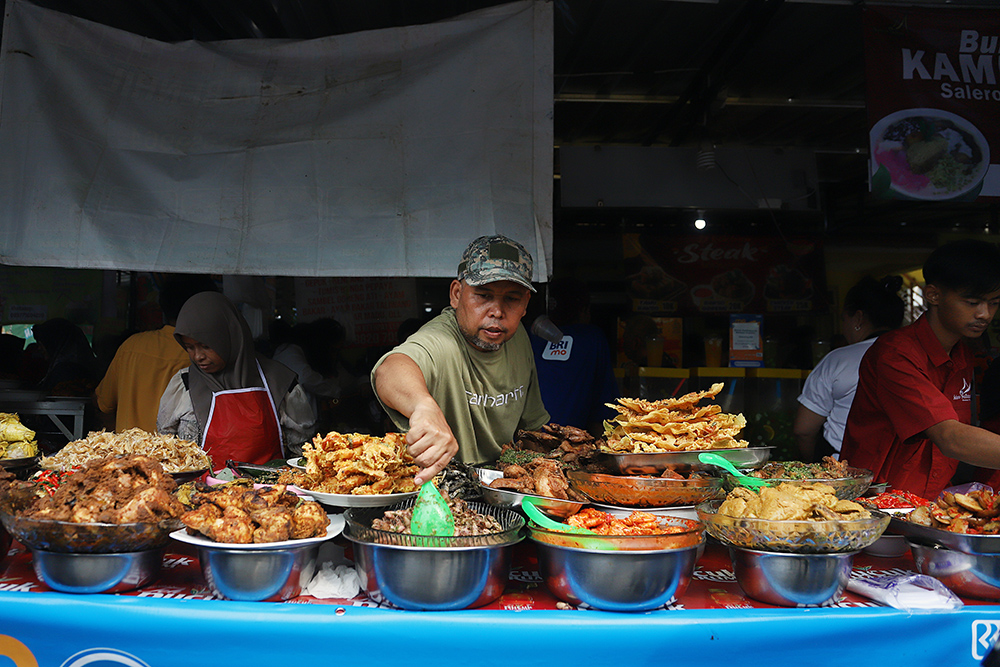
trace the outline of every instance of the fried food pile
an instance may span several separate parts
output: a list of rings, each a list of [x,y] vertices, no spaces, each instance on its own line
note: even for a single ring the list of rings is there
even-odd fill
[[[461,536],[484,535],[503,531],[503,527],[495,517],[477,512],[464,501],[458,498],[452,498],[443,492],[441,496],[445,498],[454,516],[455,528],[454,536]],[[412,518],[413,507],[396,510],[386,510],[382,517],[372,521],[372,528],[388,532],[410,534],[410,522]]]
[[[491,481],[488,486],[492,488],[505,489],[517,492],[567,500],[586,501],[586,497],[571,488],[564,472],[563,466],[559,461],[539,456],[521,466],[511,464],[502,467],[503,477]]]
[[[825,456],[820,463],[807,463],[796,461],[772,461],[767,463],[761,468],[750,473],[754,477],[769,479],[792,479],[796,480],[811,479],[834,479],[851,477],[852,471],[846,460],[838,460],[830,456]]]
[[[170,435],[153,434],[138,428],[133,428],[119,433],[103,431],[89,433],[86,438],[70,442],[54,455],[43,457],[40,463],[42,468],[65,471],[98,458],[113,456],[143,455],[157,460],[167,473],[190,472],[209,469],[212,463],[207,454],[196,443]]]
[[[821,483],[798,485],[790,483],[782,483],[774,487],[763,487],[757,492],[742,486],[734,488],[719,507],[718,514],[738,518],[753,518],[782,521],[826,521],[831,520],[842,521],[867,518],[871,515],[868,509],[853,501],[838,499],[831,486]]]
[[[716,383],[707,391],[689,393],[681,397],[654,401],[626,398],[617,398],[617,404],[606,404],[620,413],[614,419],[605,422],[606,451],[613,453],[642,453],[748,447],[748,441],[736,439],[747,423],[742,414],[724,414],[718,404],[697,407],[700,400],[717,396],[723,388],[723,383]]]
[[[65,478],[52,495],[36,496],[32,505],[24,509],[20,514],[25,517],[77,523],[154,523],[179,517],[185,510],[175,496],[176,483],[159,462],[147,456],[134,455],[123,457],[107,457],[93,460],[79,470]]]
[[[926,526],[957,533],[985,535],[1000,535],[1000,495],[987,488],[969,491],[967,494],[946,492],[927,506],[918,507],[903,517],[911,522]]]
[[[187,511],[180,518],[191,535],[202,535],[216,542],[241,544],[277,542],[325,535],[330,519],[319,503],[301,498],[282,485],[255,489],[252,480],[239,480],[215,486],[209,486],[199,481],[185,486],[185,492],[181,494]]]
[[[16,482],[16,476],[3,468],[0,468],[0,496],[3,496],[9,487]]]
[[[566,520],[567,524],[580,528],[585,528],[602,535],[626,536],[631,535],[657,535],[677,533],[687,531],[684,527],[671,525],[661,522],[660,518],[650,513],[639,511],[634,511],[626,517],[619,518],[611,514],[588,507],[571,516]]]
[[[541,453],[548,458],[557,459],[567,466],[574,467],[583,466],[598,455],[598,447],[604,443],[601,439],[595,437],[585,430],[572,426],[551,423],[543,425],[540,430],[517,430],[512,449]]]
[[[413,492],[417,490],[413,477],[420,470],[406,449],[405,434],[391,432],[384,437],[356,433],[346,434],[331,432],[323,437],[317,436],[303,445],[303,454],[306,460],[306,471],[284,472],[279,478],[279,483],[291,483],[301,488],[323,493],[365,495]]]
[[[39,451],[34,432],[21,424],[18,414],[4,413],[0,412],[0,459],[12,459],[29,458],[37,455]]]

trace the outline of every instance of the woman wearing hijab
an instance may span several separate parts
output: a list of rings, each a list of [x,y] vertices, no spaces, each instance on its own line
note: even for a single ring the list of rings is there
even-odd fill
[[[157,422],[157,431],[199,442],[220,469],[227,460],[262,463],[298,452],[315,420],[307,396],[297,381],[296,374],[285,366],[257,353],[248,324],[232,303],[219,292],[203,292],[192,297],[182,306],[173,335],[188,354],[192,364],[173,376],[160,401]]]

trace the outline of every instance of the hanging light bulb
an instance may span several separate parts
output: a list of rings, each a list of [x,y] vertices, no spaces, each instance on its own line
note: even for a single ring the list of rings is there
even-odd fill
[[[696,217],[694,223],[694,227],[698,230],[704,230],[707,224],[705,217],[705,212],[703,209],[699,209]]]

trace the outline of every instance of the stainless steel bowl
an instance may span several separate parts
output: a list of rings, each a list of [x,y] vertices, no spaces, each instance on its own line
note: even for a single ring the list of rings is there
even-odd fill
[[[487,485],[492,481],[503,477],[502,472],[478,467],[477,471],[480,481],[480,491],[485,501],[494,506],[513,510],[523,515],[521,508],[522,500],[526,497],[530,498],[532,503],[545,514],[556,519],[564,519],[578,512],[590,503],[586,500],[578,501],[518,492],[507,489],[494,488]]]
[[[918,572],[936,578],[958,596],[971,598],[995,601],[1000,600],[1000,554],[967,554],[939,545],[929,545],[907,540]]]
[[[505,489],[493,488],[481,483],[481,492],[485,501],[497,507],[510,509],[521,513],[521,501],[526,497],[530,498],[532,503],[545,514],[555,519],[564,519],[575,514],[590,503],[586,501],[577,501],[561,499],[531,494],[526,494]]]
[[[523,540],[522,530],[525,520],[514,511],[471,501],[468,506],[478,512],[491,514],[499,520],[505,531],[488,535],[460,537],[425,537],[379,531],[371,528],[371,521],[385,513],[381,508],[351,508],[344,514],[348,525],[343,535],[353,543],[355,567],[367,595],[376,602],[387,602],[402,609],[435,611],[456,610],[479,607],[491,602],[501,595],[508,579],[512,546]]]
[[[567,471],[567,477],[572,488],[585,495],[596,502],[620,506],[628,506],[640,509],[645,508],[675,506],[692,506],[707,500],[722,498],[726,495],[722,489],[721,480],[716,477],[695,477],[691,479],[675,479],[659,477],[627,476],[595,473],[579,470]]]
[[[687,588],[704,543],[703,536],[698,543],[680,548],[638,551],[612,551],[576,548],[547,543],[533,538],[536,544],[540,570],[546,585],[556,598],[575,605],[585,605],[598,610],[625,612],[641,612],[661,607],[680,597]]]
[[[908,520],[909,511],[892,513],[888,530],[893,533],[905,536],[914,542],[922,544],[937,544],[959,552],[975,555],[981,555],[1000,556],[1000,535],[996,534],[986,535],[981,535],[953,532],[912,522]]]
[[[197,546],[201,571],[206,581],[215,594],[226,599],[238,601],[283,601],[297,596],[314,575],[319,543],[276,549],[230,549],[221,544],[217,546]]]
[[[536,542],[562,547],[604,551],[656,551],[689,548],[703,544],[705,531],[704,526],[700,521],[687,519],[667,515],[658,517],[660,524],[670,531],[662,534],[642,535],[608,535],[571,533],[546,529],[529,520],[527,525],[529,537]]]
[[[737,583],[748,597],[770,604],[791,607],[811,607],[832,605],[839,600],[849,581],[854,557],[858,551],[821,554],[800,554],[759,551],[730,546],[729,550]]]
[[[764,465],[769,459],[775,447],[744,447],[742,448],[702,450],[683,450],[670,452],[627,453],[613,452],[604,450],[600,452],[611,466],[620,474],[630,475],[658,474],[668,469],[681,473],[696,471],[714,471],[718,468],[711,464],[702,463],[699,458],[699,454],[709,451],[724,457],[738,469],[755,469]]]
[[[116,593],[137,589],[153,581],[159,576],[162,567],[163,547],[135,552],[94,554],[88,553],[59,553],[32,548],[33,568],[39,579],[53,590],[66,593],[88,594],[101,593]]]

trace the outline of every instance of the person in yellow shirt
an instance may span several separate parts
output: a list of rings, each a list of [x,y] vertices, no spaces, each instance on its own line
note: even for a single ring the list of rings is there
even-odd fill
[[[174,338],[174,327],[180,309],[190,296],[203,291],[218,291],[214,282],[208,276],[194,275],[176,275],[164,280],[159,298],[165,324],[161,329],[133,334],[124,341],[117,351],[102,380],[95,390],[96,404],[109,427],[113,420],[114,430],[119,433],[135,426],[151,433],[156,431],[157,412],[161,396],[172,376],[191,363],[188,355]]]

